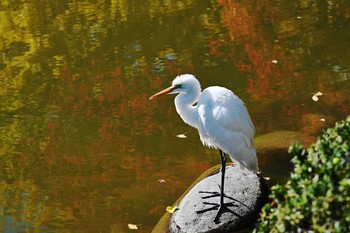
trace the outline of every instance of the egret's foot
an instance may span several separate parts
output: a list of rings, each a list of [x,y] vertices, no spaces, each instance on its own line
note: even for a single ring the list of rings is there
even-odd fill
[[[225,203],[221,205],[216,203],[203,202],[203,204],[208,205],[209,205],[213,206],[202,210],[196,211],[199,214],[204,213],[210,211],[218,210],[218,211],[215,217],[214,222],[218,224],[219,222],[220,224],[220,218],[222,214],[228,212],[233,214],[239,217],[242,217],[238,215],[235,212],[228,208],[228,207],[237,206],[239,206],[233,202]]]
[[[214,220],[215,223],[218,224],[220,223],[220,218],[223,213],[228,212],[233,212],[226,206],[229,204],[222,204],[224,205],[220,205],[218,211]]]
[[[204,199],[207,199],[215,197],[221,197],[221,193],[220,192],[212,191],[199,191],[199,193],[205,194],[209,194],[200,198]],[[228,196],[227,196],[224,192],[223,197],[228,199],[232,201],[237,203],[236,207],[237,205],[238,207],[238,204],[242,205],[242,206],[247,208],[250,209],[249,207],[242,202],[232,197]],[[208,204],[208,202],[203,202],[204,204]],[[219,188],[220,190],[220,185]],[[219,205],[218,203],[217,205]]]
[[[208,205],[211,207],[201,210],[195,212],[199,214],[204,213],[210,211],[218,210],[214,220],[215,223],[220,223],[220,218],[222,214],[228,212],[241,218],[239,215],[229,208],[230,207],[245,207],[250,209],[250,208],[240,201],[232,197],[228,196],[224,193],[223,192],[222,197],[221,196],[221,192],[211,191],[199,191],[199,193],[203,194],[207,194],[204,196],[200,198],[205,199],[207,199],[215,197],[220,197],[220,202],[221,203],[203,202],[204,205]],[[224,203],[223,198],[224,200],[224,198],[228,199],[232,202]],[[219,189],[221,189],[220,187],[219,185]]]

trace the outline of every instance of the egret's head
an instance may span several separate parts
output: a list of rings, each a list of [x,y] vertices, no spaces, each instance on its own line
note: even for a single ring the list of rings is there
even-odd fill
[[[172,85],[174,87],[176,87],[173,91],[172,93],[180,93],[182,92],[188,94],[186,93],[190,93],[196,90],[201,90],[201,87],[199,82],[195,77],[194,75],[190,74],[184,74],[178,76],[173,80]]]
[[[201,87],[199,82],[195,77],[194,75],[190,74],[184,74],[176,77],[173,81],[171,86],[155,94],[149,98],[150,100],[166,94],[176,94],[180,93],[189,94],[196,94],[196,95],[201,92]]]

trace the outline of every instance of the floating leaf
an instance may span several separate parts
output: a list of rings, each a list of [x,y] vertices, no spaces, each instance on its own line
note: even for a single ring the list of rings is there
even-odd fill
[[[314,94],[317,96],[322,96],[324,94],[322,92],[318,91],[318,92]]]
[[[175,207],[169,206],[167,208],[166,206],[166,211],[172,214],[173,213],[178,209],[178,206],[173,206]]]
[[[137,230],[138,228],[139,227],[135,224],[130,224],[129,222],[128,227],[129,229],[133,230]]]
[[[177,135],[176,136],[176,137],[181,138],[186,138],[188,137],[184,134],[179,134]]]
[[[313,95],[312,98],[313,101],[317,101],[320,99],[318,97],[323,95],[323,93],[319,91]]]

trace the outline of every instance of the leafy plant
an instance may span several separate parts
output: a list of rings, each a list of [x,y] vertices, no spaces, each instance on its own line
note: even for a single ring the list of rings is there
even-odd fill
[[[264,206],[259,222],[254,232],[350,232],[350,116],[344,121],[337,123],[334,128],[327,129],[310,148],[306,149],[298,145],[292,145],[289,149],[289,153],[294,154],[293,162],[295,166],[286,185],[276,185],[272,187],[270,197],[272,201]]]

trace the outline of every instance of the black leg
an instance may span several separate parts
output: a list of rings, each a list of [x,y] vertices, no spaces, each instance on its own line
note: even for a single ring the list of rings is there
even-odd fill
[[[221,169],[221,182],[220,193],[221,191],[220,196],[220,205],[222,206],[224,202],[224,182],[225,178],[226,164],[226,157],[225,153],[221,150],[220,149],[220,152],[221,166],[222,164]]]
[[[218,212],[214,220],[214,222],[218,223],[221,215],[225,210],[224,201],[224,195],[225,197],[224,190],[224,182],[225,178],[226,164],[226,157],[225,153],[221,150],[220,151],[221,167],[221,178],[220,195],[220,204]]]
[[[245,204],[234,198],[226,196],[224,192],[224,184],[226,168],[226,154],[222,151],[220,149],[221,169],[221,185],[219,185],[220,192],[201,191],[198,193],[209,194],[206,196],[202,197],[202,199],[207,199],[220,196],[220,203],[217,203],[203,202],[203,204],[211,206],[211,207],[201,210],[195,212],[200,213],[204,213],[208,211],[218,210],[218,211],[214,220],[215,223],[220,223],[220,218],[223,213],[228,212],[240,218],[243,218],[240,216],[232,210],[227,207],[237,207],[240,205],[244,206],[248,208]],[[224,203],[224,198],[226,198],[230,200],[230,202],[226,203]]]

